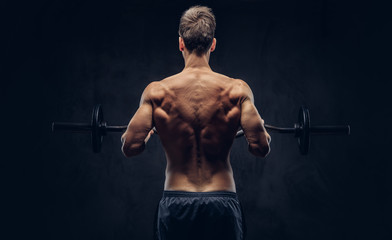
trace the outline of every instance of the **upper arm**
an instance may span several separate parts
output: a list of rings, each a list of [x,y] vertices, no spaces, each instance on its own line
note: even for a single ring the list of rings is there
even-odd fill
[[[270,137],[265,128],[264,127],[264,120],[260,116],[254,104],[253,94],[249,86],[244,82],[242,84],[242,90],[241,113],[241,118],[240,123],[245,135],[246,139],[248,140],[250,147],[260,149],[264,149],[268,148],[269,150],[269,145]]]
[[[127,148],[136,148],[134,149],[140,148],[144,145],[144,141],[150,131],[153,127],[153,107],[151,97],[151,91],[153,87],[151,83],[144,91],[141,98],[139,107],[138,109],[130,121],[126,130],[121,139],[123,143],[123,151]]]
[[[253,142],[257,141],[257,133],[264,131],[264,121],[260,116],[254,104],[253,94],[251,90],[245,82],[242,86],[242,90],[241,111],[241,126],[244,131],[245,135],[249,142]]]

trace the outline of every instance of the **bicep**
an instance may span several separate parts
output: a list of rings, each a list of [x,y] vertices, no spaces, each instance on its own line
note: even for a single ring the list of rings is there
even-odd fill
[[[153,121],[152,117],[153,113],[153,108],[150,102],[144,102],[143,101],[133,117],[132,118],[129,123],[126,131],[123,136],[123,141],[130,143],[140,143],[144,142],[144,141],[147,136],[149,132],[153,127]]]
[[[248,140],[255,139],[257,134],[261,132],[265,131],[263,119],[260,116],[254,104],[254,99],[252,91],[246,82],[239,80],[242,98],[241,103],[241,126],[244,131],[245,135]]]
[[[264,125],[264,121],[260,116],[255,106],[249,98],[242,103],[241,110],[241,126],[244,131],[246,137],[249,142],[252,143],[259,142],[261,136],[259,135],[264,135],[265,131]]]

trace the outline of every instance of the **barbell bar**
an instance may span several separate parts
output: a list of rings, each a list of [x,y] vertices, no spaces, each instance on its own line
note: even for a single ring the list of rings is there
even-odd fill
[[[310,135],[350,135],[350,125],[330,126],[311,126],[310,121],[310,115],[309,110],[305,107],[301,105],[298,115],[298,122],[294,124],[294,126],[290,128],[278,127],[266,124],[263,126],[267,129],[273,132],[285,134],[294,134],[294,138],[298,138],[298,144],[301,155],[306,155],[308,152],[310,144]],[[52,132],[61,131],[68,131],[82,133],[91,133],[91,137],[93,152],[98,153],[101,149],[104,136],[106,136],[108,132],[123,132],[127,129],[127,125],[115,126],[108,125],[104,120],[102,106],[98,104],[94,106],[90,123],[52,122]],[[236,139],[244,135],[244,131],[241,129],[236,133]],[[154,131],[156,132],[155,126]]]

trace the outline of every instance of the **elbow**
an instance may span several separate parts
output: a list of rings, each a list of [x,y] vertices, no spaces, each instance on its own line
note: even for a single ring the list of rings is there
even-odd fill
[[[249,144],[249,150],[253,155],[264,158],[265,157],[269,154],[270,150],[270,148],[269,144]]]
[[[144,142],[140,143],[133,141],[129,138],[126,133],[124,133],[121,138],[122,146],[121,150],[122,150],[123,155],[128,158],[131,157],[135,156],[139,154],[144,151],[145,145],[145,143]]]
[[[135,156],[143,152],[145,147],[145,144],[123,144],[122,149],[122,151],[125,157],[127,157],[127,158]]]

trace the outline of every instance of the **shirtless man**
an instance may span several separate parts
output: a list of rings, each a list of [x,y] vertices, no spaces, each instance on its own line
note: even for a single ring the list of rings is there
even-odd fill
[[[182,72],[158,82],[153,82],[147,86],[142,95],[139,108],[131,120],[126,131],[122,137],[122,150],[125,156],[130,157],[141,153],[153,132],[153,126],[157,130],[166,154],[167,161],[166,178],[163,196],[159,204],[156,222],[156,234],[158,239],[243,239],[244,227],[242,212],[236,194],[236,190],[229,155],[237,130],[241,127],[249,144],[249,151],[256,156],[265,157],[269,152],[270,135],[265,130],[263,121],[254,105],[252,91],[244,81],[230,78],[212,71],[209,65],[209,58],[216,46],[214,35],[216,23],[212,10],[206,7],[196,6],[184,12],[180,20],[179,33],[179,48],[185,60],[185,66]]]

